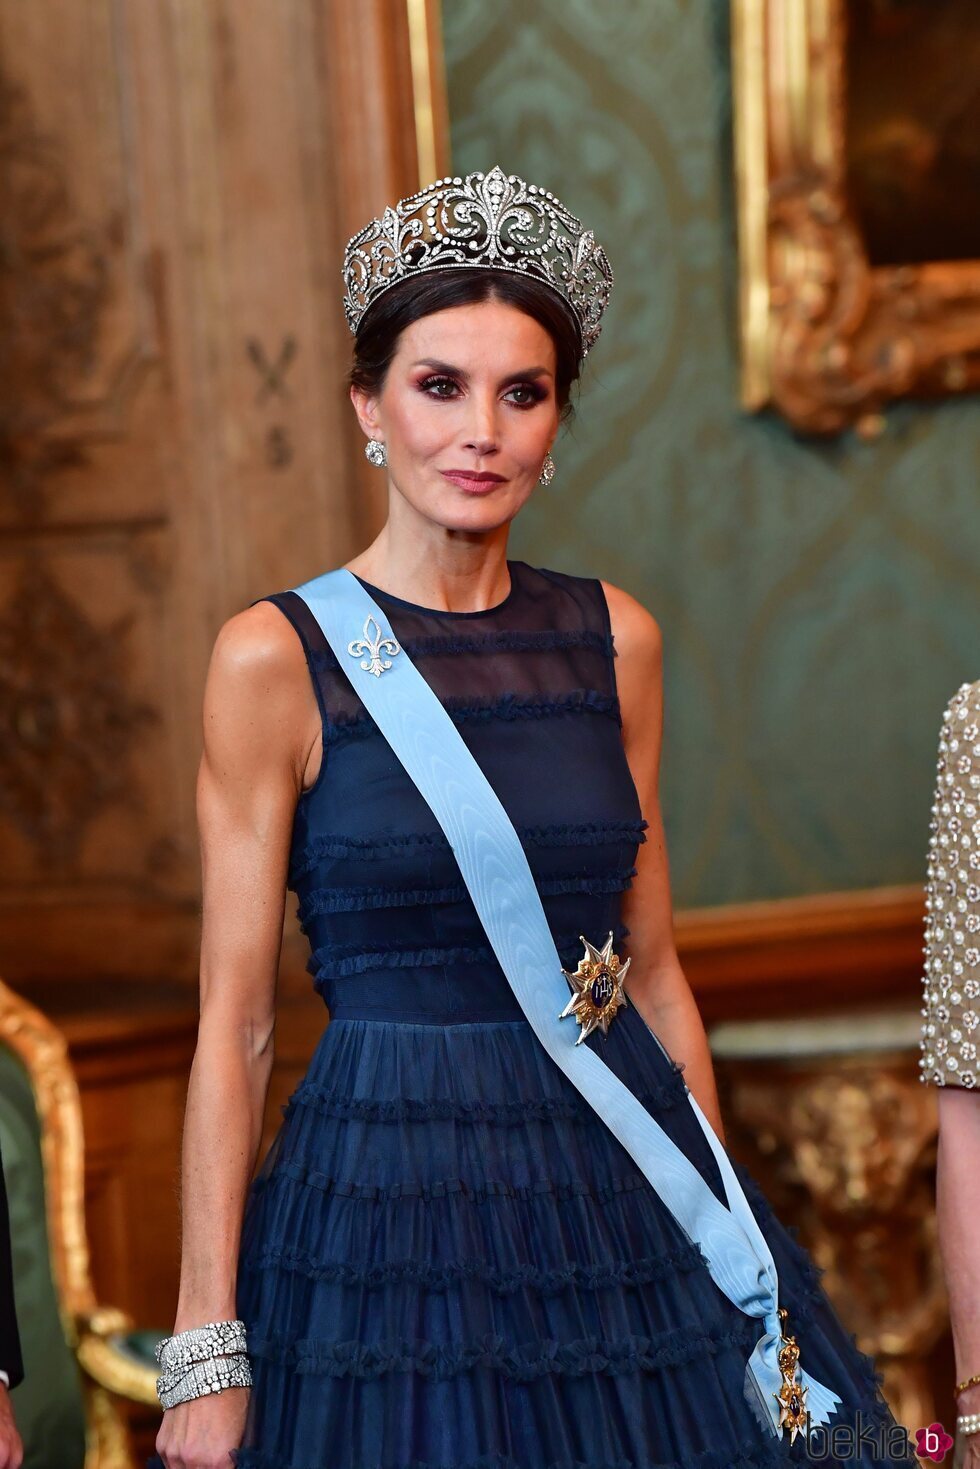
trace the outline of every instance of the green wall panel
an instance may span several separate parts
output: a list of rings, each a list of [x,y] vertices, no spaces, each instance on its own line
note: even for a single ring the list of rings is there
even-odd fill
[[[617,281],[601,337],[588,362],[574,423],[558,437],[555,481],[535,494],[513,525],[510,554],[535,563],[602,577],[627,589],[655,613],[665,634],[666,722],[662,786],[676,903],[688,906],[923,880],[938,732],[945,703],[961,682],[980,676],[980,402],[892,409],[887,435],[875,444],[804,441],[773,417],[751,418],[738,408],[735,262],[727,5],[709,0],[442,0],[454,172],[499,165],[552,189],[593,228],[609,253]]]

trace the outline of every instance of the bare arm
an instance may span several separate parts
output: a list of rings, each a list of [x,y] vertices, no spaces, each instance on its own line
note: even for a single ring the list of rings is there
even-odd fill
[[[668,860],[659,797],[659,774],[663,724],[662,639],[658,623],[642,605],[623,590],[603,582],[618,656],[616,662],[617,685],[623,722],[623,741],[644,817],[648,821],[647,840],[639,848],[633,885],[624,895],[623,918],[630,931],[630,951],[634,958],[625,984],[629,998],[675,1060],[685,1063],[685,1080],[720,1139],[725,1142],[708,1042],[697,1004],[684,974],[675,947]]]
[[[257,1157],[274,1049],[275,994],[284,912],[289,845],[296,802],[310,761],[319,755],[319,717],[300,642],[284,617],[272,604],[260,603],[226,622],[215,644],[205,690],[203,748],[197,787],[197,810],[202,856],[203,899],[198,1040],[189,1080],[182,1146],[181,1214],[182,1244],[180,1289],[174,1332],[236,1316],[236,1268],[245,1198]],[[228,1389],[212,1398],[197,1399],[168,1411],[156,1447],[177,1462],[226,1464],[244,1420],[246,1389]]]
[[[945,1086],[939,1090],[939,1144],[937,1174],[937,1210],[940,1249],[947,1286],[955,1352],[956,1381],[962,1381],[980,1373],[980,1252],[978,1248],[976,1223],[980,1210],[980,1090]],[[980,1412],[980,1384],[958,1395],[958,1412],[964,1414]],[[966,1440],[975,1458],[966,1461],[980,1465],[980,1434]]]

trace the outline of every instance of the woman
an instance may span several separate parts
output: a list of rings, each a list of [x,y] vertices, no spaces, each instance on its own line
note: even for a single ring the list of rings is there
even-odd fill
[[[948,1290],[955,1353],[958,1424],[957,1464],[980,1469],[980,1251],[975,1224],[980,1210],[980,946],[980,684],[963,684],[945,709],[941,734],[929,853],[920,1076],[924,1083],[938,1086],[939,1142],[937,1165],[937,1210],[940,1246]]]
[[[296,590],[260,600],[221,629],[208,678],[199,801],[204,867],[201,1031],[190,1084],[184,1145],[182,1281],[157,1450],[170,1469],[237,1463],[243,1469],[600,1468],[718,1469],[820,1457],[803,1431],[766,1432],[749,1405],[746,1362],[761,1326],[715,1284],[720,1248],[705,1255],[601,1116],[542,1048],[489,944],[445,833],[364,706],[308,603]],[[510,522],[553,468],[550,453],[612,286],[604,252],[554,197],[496,169],[433,185],[370,223],[346,248],[346,309],[356,340],[350,392],[371,460],[388,474],[389,517],[377,540],[347,566],[438,698],[516,827],[568,978],[598,944],[629,1000],[586,1040],[692,1165],[703,1191],[725,1205],[724,1179],[680,1073],[720,1137],[721,1124],[705,1033],[673,947],[667,861],[658,797],[662,713],[660,629],[645,607],[611,584],[506,558]],[[744,1172],[740,1177],[779,1273],[779,1297],[808,1369],[839,1396],[835,1427],[890,1435],[887,1455],[835,1452],[831,1463],[915,1463],[880,1395],[873,1367],[832,1313],[812,1264]],[[309,968],[332,1016],[258,1177],[249,1189],[271,1060],[276,969],[287,881],[312,948]],[[216,1328],[185,1390],[180,1379],[199,1347],[185,1332],[212,1322]],[[222,1372],[217,1392],[201,1397],[205,1377]]]

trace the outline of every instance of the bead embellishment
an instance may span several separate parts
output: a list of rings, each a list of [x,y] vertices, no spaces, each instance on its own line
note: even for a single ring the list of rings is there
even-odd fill
[[[963,684],[946,707],[940,736],[934,801],[931,812],[927,883],[925,889],[925,939],[922,985],[920,1081],[937,1085],[980,1086],[977,1039],[980,1022],[980,946],[976,936],[980,931],[980,684]]]
[[[384,658],[383,653],[395,655],[400,651],[400,646],[393,636],[384,632],[374,616],[369,614],[364,623],[361,637],[351,640],[348,644],[348,652],[356,658],[367,652],[368,658],[360,663],[361,668],[372,675],[379,676],[392,667],[391,658]]]
[[[560,1015],[559,1020],[575,1014],[581,1028],[574,1044],[579,1045],[597,1027],[606,1035],[610,1023],[619,1008],[628,1004],[623,988],[623,983],[631,961],[628,957],[621,965],[619,958],[613,951],[613,931],[610,931],[603,949],[598,949],[583,935],[579,936],[587,951],[574,972],[562,968],[562,972],[573,987],[574,993]]]

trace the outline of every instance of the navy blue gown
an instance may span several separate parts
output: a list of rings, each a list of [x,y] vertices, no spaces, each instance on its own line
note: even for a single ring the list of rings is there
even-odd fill
[[[764,1436],[743,1398],[745,1364],[762,1326],[730,1303],[635,1163],[536,1040],[489,945],[444,834],[349,683],[303,600],[290,591],[270,596],[301,638],[322,713],[324,755],[319,776],[296,807],[289,881],[312,952],[308,967],[331,1016],[247,1198],[239,1262],[238,1309],[247,1326],[254,1381],[238,1469],[746,1469],[807,1460],[804,1440]],[[510,561],[511,592],[489,610],[455,614],[418,606],[361,581],[385,612],[401,645],[439,696],[520,833],[564,967],[574,969],[583,954],[580,933],[601,947],[610,929],[621,959],[630,952],[620,910],[646,826],[623,748],[608,609],[600,582]],[[804,1367],[844,1399],[835,1422],[895,1428],[873,1367],[830,1308],[815,1266],[742,1167],[737,1173],[771,1247]],[[681,1071],[631,1004],[588,1040],[726,1199],[716,1165],[688,1102]],[[915,1456],[900,1448],[886,1458],[840,1457],[826,1463],[915,1465]]]

